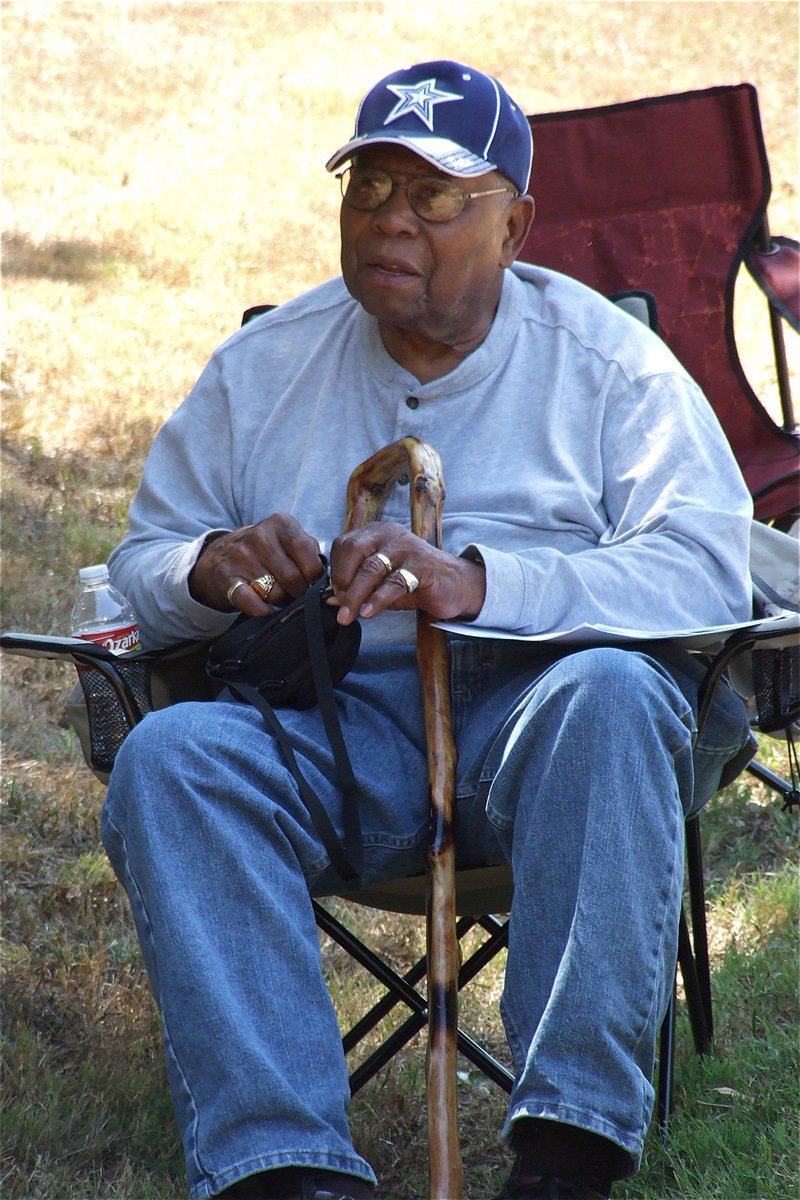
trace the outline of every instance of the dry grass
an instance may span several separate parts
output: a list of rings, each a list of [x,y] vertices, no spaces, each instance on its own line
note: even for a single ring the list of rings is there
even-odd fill
[[[371,82],[397,65],[426,58],[457,57],[498,74],[527,111],[539,112],[748,80],[757,85],[773,176],[772,229],[790,234],[797,229],[797,5],[793,3],[534,2],[287,3],[7,0],[2,5],[4,60],[3,270],[6,331],[3,370],[3,626],[64,631],[79,565],[102,558],[118,538],[147,446],[158,423],[176,406],[212,351],[252,302],[279,302],[338,271],[337,186],[323,170],[326,157],[350,134],[356,101]],[[80,765],[72,736],[58,727],[67,675],[57,667],[11,660],[4,663],[6,921],[5,990],[10,1041],[5,1088],[22,1126],[4,1130],[12,1153],[0,1172],[0,1194],[20,1200],[161,1200],[184,1191],[161,1070],[155,1022],[125,906],[98,852],[97,819],[103,790]],[[420,1056],[411,1052],[360,1097],[353,1111],[360,1137],[397,1198],[423,1194],[424,1129]],[[484,1200],[497,1185],[502,1161],[495,1140],[503,1103],[470,1077],[462,1085],[470,1198]],[[774,409],[768,351],[746,296],[740,323],[750,377]],[[743,913],[735,887],[720,922],[718,952],[764,917]],[[700,1195],[655,1149],[656,1172],[670,1197]],[[473,1020],[487,1029],[500,978],[494,975]],[[345,1009],[356,986],[339,970]],[[773,846],[756,864],[770,870],[777,860]]]
[[[6,60],[4,219],[9,379],[18,399],[7,404],[6,420],[21,439],[36,437],[48,453],[67,449],[127,455],[133,443],[140,454],[153,427],[175,406],[218,340],[236,326],[240,311],[251,302],[281,300],[337,272],[337,187],[322,169],[327,156],[349,133],[356,100],[372,80],[399,63],[444,55],[460,57],[498,73],[527,110],[534,112],[750,79],[758,86],[775,183],[772,225],[777,230],[795,225],[797,13],[788,3],[464,3],[454,21],[452,5],[441,3],[57,3],[11,0],[3,5]]]

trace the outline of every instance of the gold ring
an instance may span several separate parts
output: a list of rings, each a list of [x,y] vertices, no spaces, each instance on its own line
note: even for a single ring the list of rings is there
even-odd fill
[[[254,579],[250,582],[250,586],[262,600],[266,601],[275,585],[276,579],[271,573],[267,572],[261,576]]]
[[[234,603],[233,597],[237,589],[242,586],[247,586],[246,581],[240,578],[233,581],[233,583],[227,588],[226,597],[230,605]]]
[[[387,576],[394,571],[394,566],[388,556],[381,552],[375,552],[374,557],[380,561],[386,572]]]
[[[413,593],[419,586],[419,579],[411,572],[401,567],[396,569],[396,573],[400,576],[404,584],[408,594]]]

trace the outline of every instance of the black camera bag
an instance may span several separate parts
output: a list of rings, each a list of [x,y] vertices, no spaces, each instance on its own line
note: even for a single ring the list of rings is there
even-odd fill
[[[360,646],[361,630],[358,621],[346,626],[338,625],[335,608],[325,603],[330,591],[326,573],[300,597],[274,614],[254,618],[243,616],[210,646],[206,669],[211,677],[226,684],[236,697],[255,706],[276,738],[334,867],[345,882],[356,880],[360,873],[361,833],[358,806],[360,796],[341,730],[333,690],[353,666]],[[344,796],[344,840],[339,838],[323,805],[300,770],[290,740],[274,709],[280,707],[307,709],[318,703],[322,720],[332,750]]]

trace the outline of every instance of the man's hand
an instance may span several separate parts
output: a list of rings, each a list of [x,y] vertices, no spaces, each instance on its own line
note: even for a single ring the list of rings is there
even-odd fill
[[[289,514],[274,514],[260,522],[214,538],[202,550],[189,575],[189,590],[193,598],[208,607],[229,612],[237,608],[249,616],[263,616],[301,594],[323,573],[319,544]],[[253,580],[260,586],[254,591]]]
[[[358,617],[370,618],[387,609],[421,609],[439,620],[474,619],[479,613],[485,598],[485,571],[481,565],[439,550],[397,523],[374,522],[340,536],[334,541],[331,553],[331,576],[340,623],[348,624]]]

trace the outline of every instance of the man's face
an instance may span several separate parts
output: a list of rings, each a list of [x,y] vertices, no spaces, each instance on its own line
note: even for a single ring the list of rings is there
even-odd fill
[[[453,179],[405,148],[378,144],[359,154],[358,165],[388,171],[396,185],[389,198],[376,210],[366,212],[341,204],[342,273],[349,292],[384,328],[415,333],[434,342],[453,346],[469,341],[471,331],[483,326],[483,337],[494,316],[501,291],[503,270],[513,260],[515,249],[510,247],[508,212],[513,193],[507,192],[467,202],[461,213],[450,222],[436,223],[423,220],[411,210],[403,185],[416,177],[442,177],[468,193],[500,187],[506,182],[497,172],[469,179]]]

